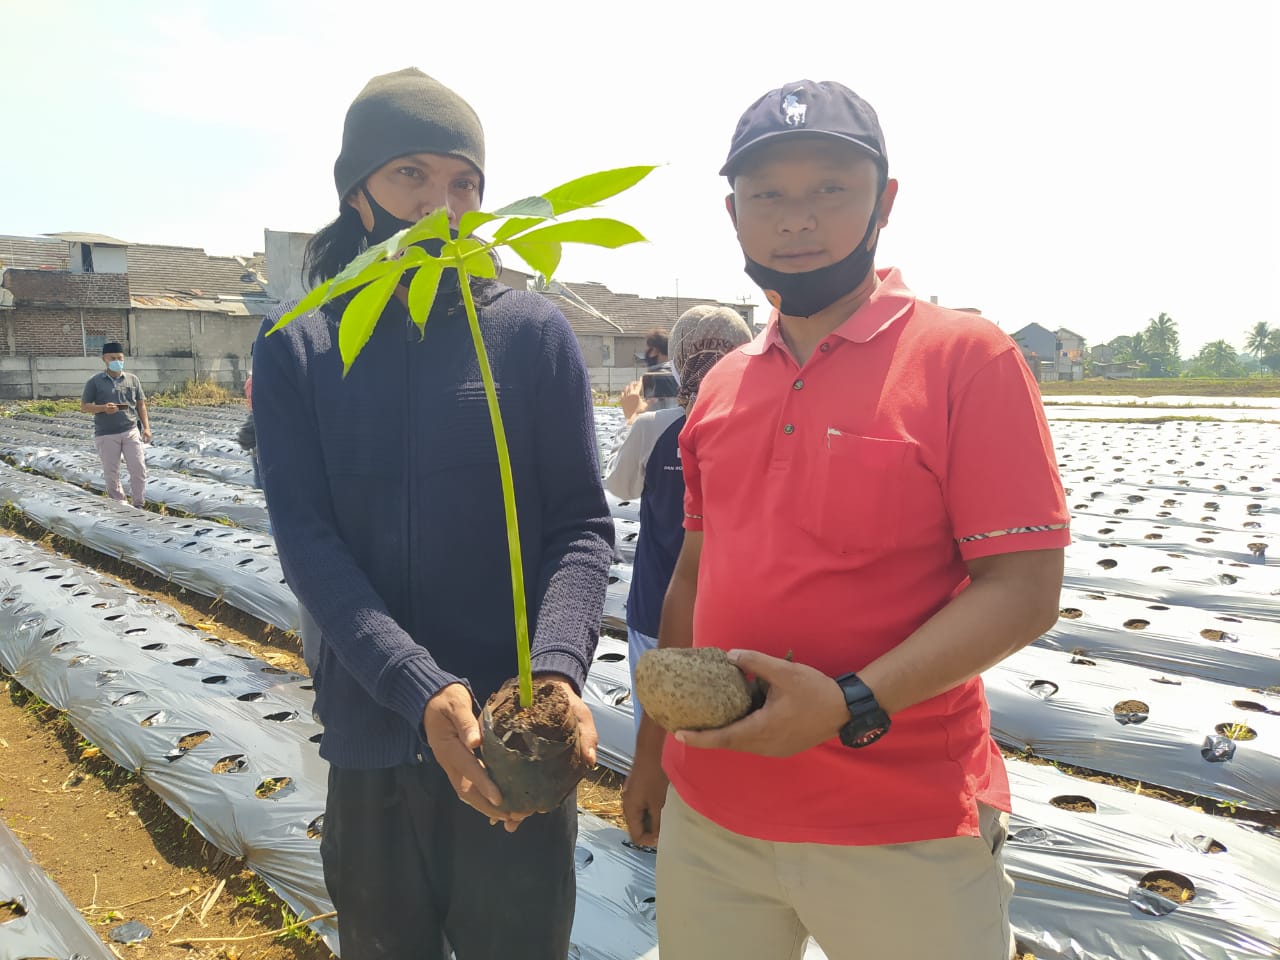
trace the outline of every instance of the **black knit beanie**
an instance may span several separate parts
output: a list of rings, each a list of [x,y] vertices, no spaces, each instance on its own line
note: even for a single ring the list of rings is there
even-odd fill
[[[481,193],[483,189],[484,153],[483,131],[476,112],[456,93],[414,67],[371,79],[348,109],[344,126],[342,150],[335,164],[335,181],[340,202],[371,174],[392,159],[414,153],[432,153],[456,156],[471,163],[481,175]]]

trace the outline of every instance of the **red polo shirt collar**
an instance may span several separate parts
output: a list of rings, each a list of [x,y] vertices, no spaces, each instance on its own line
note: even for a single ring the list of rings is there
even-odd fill
[[[910,314],[914,304],[914,296],[906,286],[897,267],[876,270],[878,282],[869,299],[830,334],[855,343],[866,343],[901,319]],[[748,355],[761,355],[774,346],[785,351],[786,347],[781,335],[778,310],[774,310],[765,329],[749,344],[741,349]]]

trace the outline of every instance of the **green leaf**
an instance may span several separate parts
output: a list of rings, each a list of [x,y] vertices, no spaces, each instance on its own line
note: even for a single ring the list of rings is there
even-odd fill
[[[341,281],[336,277],[314,288],[292,309],[287,313],[268,331],[268,335],[284,327],[294,320],[331,301],[351,290],[377,279],[390,272],[404,270],[406,262],[413,263],[412,253],[426,254],[413,248],[406,252],[404,261],[382,261],[366,268],[358,276],[352,275]]]
[[[472,276],[492,279],[496,277],[496,266],[489,250],[483,248],[465,257],[463,264],[464,271]]]
[[[446,240],[450,239],[449,218],[448,208],[443,207],[432,212],[409,229],[403,240],[404,245],[410,245],[426,239],[435,239]]]
[[[558,266],[562,255],[562,248],[560,242],[550,241],[530,241],[522,237],[508,241],[507,246],[537,273],[541,274],[549,280]]]
[[[652,165],[627,167],[593,173],[573,180],[547,191],[543,196],[556,216],[592,205],[616,195],[632,187],[643,179],[657,167]]]
[[[469,237],[480,226],[500,218],[499,214],[480,211],[469,211],[460,218],[458,226],[458,233],[460,237]]]
[[[411,282],[408,295],[408,307],[411,317],[419,329],[420,333],[424,332],[425,324],[436,296],[444,265],[439,259],[429,258],[418,268]]]
[[[494,212],[496,215],[502,217],[530,216],[544,219],[555,215],[551,204],[546,198],[539,196],[528,197],[507,205]]]
[[[352,364],[368,341],[382,312],[397,286],[400,271],[393,271],[370,283],[354,297],[343,313],[339,326],[339,347],[344,366],[344,377],[349,371]]]
[[[527,217],[514,217],[506,221],[494,234],[494,243],[498,244],[508,240],[512,237],[530,228],[546,221],[547,217],[535,216]]]
[[[403,244],[401,242],[407,231],[401,231],[386,240],[370,247],[354,259],[333,278],[335,283],[343,282],[361,275],[366,269],[379,262],[387,259],[397,252]]]
[[[580,243],[609,248],[615,248],[632,243],[645,241],[645,237],[628,224],[610,218],[591,218],[551,224],[524,234],[520,239],[525,242],[539,242],[554,241],[560,243]]]

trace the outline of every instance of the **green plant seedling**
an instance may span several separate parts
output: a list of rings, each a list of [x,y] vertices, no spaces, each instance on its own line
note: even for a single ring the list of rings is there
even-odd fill
[[[492,278],[497,274],[491,253],[502,246],[512,251],[535,271],[549,280],[559,266],[565,242],[612,248],[646,240],[638,229],[610,218],[559,219],[562,215],[590,208],[633,187],[654,170],[654,166],[631,166],[586,175],[491,212],[474,211],[463,214],[453,235],[445,208],[435,211],[412,226],[363,252],[335,277],[313,289],[267,333],[274,333],[294,320],[338,298],[350,295],[339,322],[338,342],[345,376],[371,336],[378,320],[406,271],[414,271],[407,295],[409,314],[423,332],[444,271],[455,269],[484,386],[498,458],[505,514],[515,622],[521,708],[529,708],[533,697],[531,658],[518,523],[510,458],[495,386],[469,284],[471,277]],[[481,227],[494,230],[488,242],[474,235]],[[424,246],[441,251],[432,254]]]

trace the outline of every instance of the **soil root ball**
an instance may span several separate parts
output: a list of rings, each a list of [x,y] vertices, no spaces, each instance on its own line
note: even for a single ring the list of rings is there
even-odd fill
[[[487,702],[481,716],[482,739],[481,754],[490,776],[502,794],[504,809],[517,812],[549,812],[557,808],[585,774],[587,767],[580,761],[578,719],[563,688],[557,683],[535,680],[533,701],[527,710],[520,707],[518,682],[513,679],[507,681]]]
[[[644,653],[636,665],[635,693],[645,712],[667,731],[712,729],[725,726],[745,716],[753,707],[752,689],[742,671],[728,659],[724,650],[713,647],[650,650]]]

